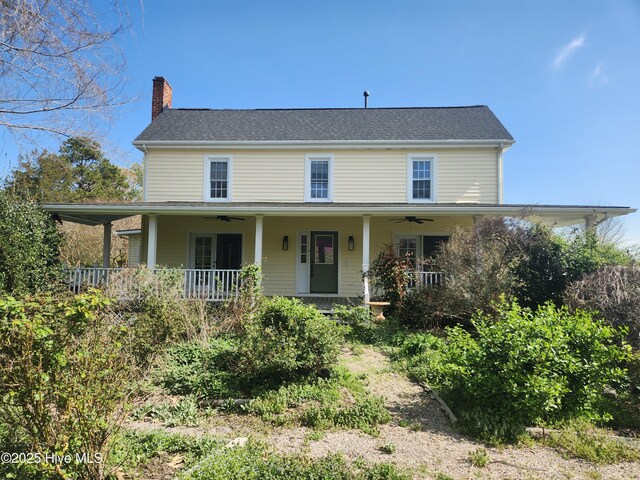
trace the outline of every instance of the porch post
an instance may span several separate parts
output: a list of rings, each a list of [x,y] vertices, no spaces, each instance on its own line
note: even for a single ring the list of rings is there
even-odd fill
[[[261,266],[263,257],[262,253],[263,233],[263,215],[256,215],[255,238],[255,246],[254,263],[259,266]]]
[[[370,301],[369,280],[367,276],[367,273],[369,269],[370,245],[370,215],[363,215],[362,253],[362,259],[363,283],[364,299],[365,304]]]
[[[155,269],[156,263],[157,237],[157,216],[154,214],[150,214],[148,217],[148,228],[147,251],[147,268],[151,269]]]
[[[110,268],[110,257],[111,243],[112,225],[110,222],[103,224],[103,268]]]

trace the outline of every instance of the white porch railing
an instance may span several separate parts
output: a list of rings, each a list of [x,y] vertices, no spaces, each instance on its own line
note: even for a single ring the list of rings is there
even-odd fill
[[[113,273],[120,272],[123,268],[106,268],[97,267],[93,268],[69,268],[65,269],[66,282],[72,290],[72,291],[77,292],[82,288],[91,287],[103,287],[109,284],[109,278]]]
[[[200,299],[208,301],[221,301],[238,294],[240,283],[240,270],[232,269],[174,269],[184,273],[184,297],[191,299]],[[116,268],[96,268],[69,268],[65,270],[65,276],[66,282],[72,291],[77,292],[88,287],[94,287],[103,288],[110,285],[113,275],[128,269]],[[122,290],[121,294],[115,295],[123,298],[133,296],[139,296],[140,286],[135,284],[137,280],[135,275],[123,275],[118,278],[118,291]]]
[[[209,270],[185,269],[185,298],[196,298],[211,301],[221,301],[231,296],[237,295],[240,287],[240,270],[224,269]]]
[[[422,285],[427,286],[441,285],[444,281],[444,272],[426,271],[418,272],[419,281]]]

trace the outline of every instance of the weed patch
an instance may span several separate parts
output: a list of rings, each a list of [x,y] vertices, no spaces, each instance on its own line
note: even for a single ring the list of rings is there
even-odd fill
[[[564,456],[582,459],[594,464],[612,464],[627,461],[640,461],[640,450],[618,439],[611,438],[608,431],[594,427],[586,422],[582,421],[577,421],[568,425],[558,433],[553,433],[547,438],[546,443],[561,452]]]

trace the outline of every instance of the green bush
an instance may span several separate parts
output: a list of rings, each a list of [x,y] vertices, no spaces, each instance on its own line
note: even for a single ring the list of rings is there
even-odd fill
[[[581,310],[571,314],[566,307],[558,309],[549,303],[535,311],[502,301],[494,316],[477,314],[472,321],[477,333],[473,335],[459,327],[448,330],[448,338],[443,340],[427,335],[409,337],[401,347],[401,354],[408,358],[407,364],[412,374],[443,392],[467,429],[483,438],[513,439],[528,426],[551,423],[582,416],[597,418],[596,403],[602,396],[605,386],[622,380],[626,374],[619,366],[630,357],[629,346],[619,346],[621,334]]]
[[[347,335],[351,339],[370,342],[374,336],[375,325],[372,321],[372,316],[368,307],[362,306],[355,306],[335,305],[333,317],[336,321],[348,328]]]
[[[283,381],[318,374],[336,361],[340,346],[344,333],[344,328],[339,326],[332,320],[321,314],[315,307],[306,305],[299,300],[275,297],[264,302],[256,316],[245,324],[245,332],[239,347],[239,371],[266,385],[278,385]]]
[[[166,389],[169,393],[180,395],[192,394],[199,398],[210,398],[217,399],[241,396],[242,384],[242,378],[234,370],[238,347],[238,341],[231,338],[218,337],[210,339],[208,342],[196,341],[181,343],[169,348],[155,375],[157,383]]]
[[[56,297],[44,294],[19,300],[12,297],[0,298],[0,398],[4,399],[0,406],[0,423],[13,431],[24,452],[37,453],[43,457],[50,455],[98,454],[107,457],[111,440],[122,422],[132,374],[126,344],[127,330],[109,317],[106,308],[109,302],[98,290],[76,296]],[[75,462],[58,466],[45,463],[25,463],[1,468],[15,468],[19,478],[76,478],[99,479],[104,477],[103,463]]]
[[[613,242],[606,239],[593,232],[584,232],[577,229],[567,237],[564,253],[567,263],[567,280],[570,282],[578,280],[589,274],[607,266],[622,265],[627,265],[631,264],[633,259],[627,251],[620,248]]]
[[[0,192],[0,293],[5,292],[18,295],[49,290],[54,286],[58,286],[62,271],[58,258],[62,239],[55,227],[55,222],[32,201],[20,199],[6,192]]]

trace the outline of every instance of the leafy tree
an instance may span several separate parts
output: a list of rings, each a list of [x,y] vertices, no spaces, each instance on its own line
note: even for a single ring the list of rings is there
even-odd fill
[[[62,239],[49,215],[40,210],[34,202],[17,198],[7,192],[0,192],[0,292],[25,293],[44,290],[48,289],[59,274],[59,250]]]
[[[18,195],[34,199],[42,203],[71,202],[79,202],[91,200],[125,200],[139,198],[139,175],[126,175],[124,171],[107,159],[98,142],[86,137],[68,138],[61,146],[59,154],[55,154],[45,151],[41,153],[34,151],[29,157],[21,159],[19,166],[7,180],[7,187]]]

